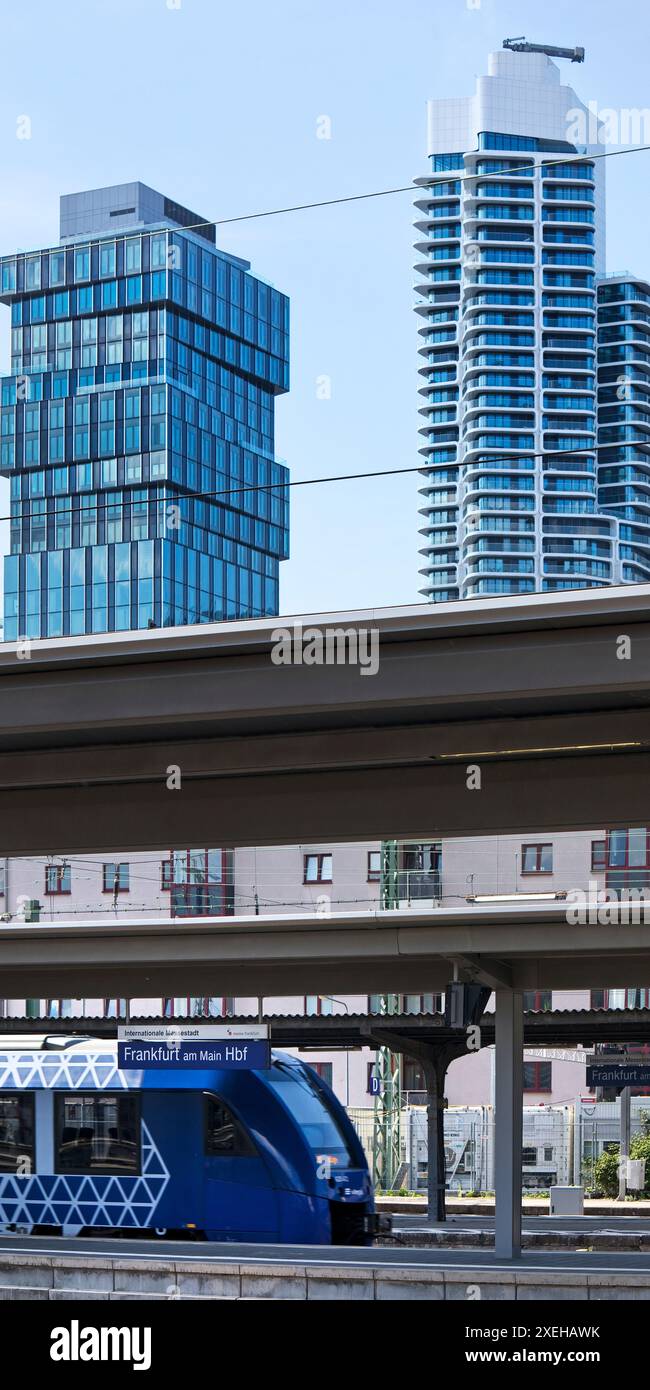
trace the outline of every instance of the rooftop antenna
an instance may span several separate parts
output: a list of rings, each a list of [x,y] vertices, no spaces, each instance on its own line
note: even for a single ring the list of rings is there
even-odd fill
[[[584,62],[585,56],[585,51],[583,47],[568,48],[549,45],[528,43],[524,36],[514,38],[504,39],[502,47],[515,52],[542,53],[551,57],[564,58],[568,59],[572,62]]]

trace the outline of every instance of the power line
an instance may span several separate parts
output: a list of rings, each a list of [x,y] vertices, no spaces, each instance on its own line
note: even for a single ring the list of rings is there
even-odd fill
[[[142,235],[156,235],[163,231],[183,233],[283,215],[397,195],[418,190],[420,184],[413,181],[405,185],[295,204],[217,219],[202,220],[193,223],[141,228],[137,233],[115,232],[62,243],[40,249],[40,255],[97,242],[121,240],[134,240]],[[536,162],[525,163],[518,169],[507,171],[514,176],[527,176],[534,171],[587,163],[650,151],[650,143],[619,149],[577,153],[558,159],[544,158]],[[456,169],[425,176],[427,183],[463,182],[481,180],[502,179],[503,171],[492,174],[461,173]],[[484,151],[476,150],[466,154],[513,158],[526,152],[520,151],[496,150]],[[24,255],[37,254],[33,252],[19,252]]]
[[[128,507],[170,504],[174,506],[174,500],[207,500],[233,496],[242,497],[249,493],[266,492],[325,484],[429,472],[435,465],[424,463],[398,468],[372,470],[340,475],[328,475],[305,479],[289,480],[278,483],[244,485],[224,490],[174,493],[169,497],[148,497],[143,501],[126,498],[114,503],[108,500],[108,493],[100,493],[92,506],[83,506],[83,495],[78,493],[80,506],[66,508],[64,512],[58,513],[58,519],[69,513],[93,512],[113,508],[122,510]],[[635,440],[626,440],[622,445],[600,444],[578,448],[539,451],[523,450],[520,455],[480,454],[476,459],[450,460],[445,467],[462,467],[466,469],[485,464],[513,467],[523,460],[553,460],[564,457],[574,459],[617,447],[633,448],[642,445],[650,448],[650,443],[645,436]],[[49,501],[59,495],[51,494],[44,499],[21,499],[22,502]],[[32,520],[32,511],[22,511],[19,516],[24,520]],[[173,482],[161,481],[160,486],[167,488],[181,486]],[[0,522],[17,520],[15,515],[0,516]],[[37,513],[42,519],[48,519],[45,513]],[[71,494],[64,494],[65,498],[71,502]],[[49,519],[57,521],[57,513]],[[186,522],[195,526],[197,522]]]
[[[412,191],[420,186],[413,182],[408,185],[344,196],[231,217],[210,222],[198,223],[186,230],[225,225],[303,211],[385,197]],[[515,176],[526,176],[536,170],[543,170],[564,165],[579,164],[626,154],[650,151],[650,143],[620,150],[604,151],[553,160],[545,159],[527,164],[508,172]],[[439,178],[434,175],[426,176],[428,181],[445,183],[450,181],[461,182],[476,180],[503,179],[503,171],[492,174],[460,173],[456,169],[441,172]],[[510,157],[518,152],[496,151],[472,151],[467,153],[479,155],[483,154]]]
[[[135,911],[142,914],[143,918],[154,915],[158,921],[156,906],[144,903],[109,905],[99,911],[95,902],[80,907],[70,908],[41,905],[41,913],[49,918],[57,916],[66,918],[88,914],[93,914],[100,924],[117,913],[127,916]],[[237,900],[238,912],[222,914],[236,922],[242,908],[254,910],[256,906],[272,908],[293,907],[303,909],[306,916],[313,905],[313,916],[317,917],[327,915],[318,912],[313,903],[302,900],[279,900],[258,898],[249,900]],[[361,897],[330,898],[330,904],[346,906],[353,904],[362,904],[374,912],[377,900]],[[159,921],[191,920],[193,914],[174,913],[161,913]],[[206,884],[186,885],[173,885],[173,887],[189,888],[228,887],[233,885]],[[462,895],[453,894],[445,896],[457,897],[464,902]],[[219,914],[206,912],[202,916],[214,916]],[[0,923],[0,941],[2,934],[1,926],[9,923]],[[12,921],[19,920],[12,914]]]
[[[242,496],[260,491],[274,493],[276,489],[286,489],[328,483],[421,472],[427,468],[425,464],[407,468],[368,471],[352,474],[326,476],[318,478],[286,481],[268,484],[258,484],[226,489],[173,494],[189,499],[208,500],[236,496]],[[419,186],[412,183],[403,186],[294,205],[212,221],[204,221],[186,225],[178,230],[187,231],[280,215],[393,195],[405,192],[412,192]],[[521,165],[519,169],[510,172],[517,176],[525,176],[534,171],[548,169],[649,151],[650,143],[619,150],[603,151],[553,160],[546,159]],[[438,179],[431,177],[430,184],[449,182],[449,173],[454,176],[452,181],[461,182],[503,178],[503,172],[481,175],[473,173],[459,174],[451,169]],[[526,452],[526,458],[551,458],[566,452],[573,456],[597,452],[599,448],[612,446],[596,446],[579,450],[543,451],[536,453]],[[166,502],[167,497],[159,498],[147,498],[145,502],[125,498],[118,502],[97,502],[95,506],[118,507],[122,510],[128,506],[144,506],[151,502]],[[475,462],[507,462],[500,454],[493,457],[488,456]],[[180,486],[169,480],[159,480],[162,487]],[[0,516],[0,522],[10,521],[14,519],[11,515]],[[496,155],[508,155],[512,153],[507,151],[490,151]],[[31,519],[31,513],[20,512],[23,519]],[[42,255],[52,250],[60,251],[60,246],[45,249]],[[80,505],[79,510],[94,511],[95,507],[84,507]],[[46,499],[25,499],[39,502]],[[134,484],[124,484],[121,486],[142,486]],[[423,186],[422,191],[426,192],[428,184]],[[106,383],[109,390],[112,383]],[[67,497],[71,494],[61,494]]]

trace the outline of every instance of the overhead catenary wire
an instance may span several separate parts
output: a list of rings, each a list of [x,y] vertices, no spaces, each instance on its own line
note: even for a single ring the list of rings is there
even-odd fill
[[[174,500],[203,500],[261,492],[274,492],[308,486],[396,476],[417,473],[428,474],[432,466],[425,462],[397,468],[370,470],[350,474],[328,475],[305,479],[288,480],[278,483],[252,484],[216,491],[187,491],[175,493],[170,497],[149,497],[143,501],[124,498],[116,502],[109,500],[109,493],[92,494],[98,499],[85,507],[83,494],[78,494],[79,504],[64,511],[96,511],[112,508],[120,511],[133,506],[146,507],[151,506],[174,505]],[[559,450],[523,450],[518,455],[488,454],[450,465],[468,468],[487,464],[513,468],[519,461],[541,459],[551,461],[561,458],[575,459],[592,455],[616,446],[610,443]],[[648,439],[643,436],[635,440],[627,440],[619,447],[632,448],[641,445],[648,447]],[[153,486],[176,487],[181,486],[161,479]],[[18,514],[24,520],[31,520],[31,511],[26,509]],[[0,515],[0,522],[15,521],[18,516]],[[22,503],[33,501],[53,500],[54,494],[44,499],[21,499]],[[142,488],[142,483],[123,485]],[[72,501],[72,494],[64,494],[66,500]],[[39,512],[41,519],[45,515]]]
[[[147,912],[156,917],[160,912],[160,921],[191,920],[192,916],[217,916],[221,914],[208,912],[203,914],[164,913],[151,904],[143,903],[120,904],[115,908],[112,902],[99,911],[96,903],[74,908],[42,906],[41,911],[48,916],[58,916],[66,918],[91,914],[100,922],[118,912],[127,917],[135,910],[146,920]],[[239,900],[236,911],[224,914],[235,922],[243,909],[249,909],[249,915],[253,914],[256,906],[272,909],[281,908],[296,908],[303,909],[302,915],[308,915],[311,908],[315,917],[328,916],[312,902],[299,899],[276,900],[259,897],[257,904],[255,899]],[[348,907],[358,905],[374,913],[380,905],[375,898],[359,897],[343,897],[335,898],[328,895],[330,906]],[[231,887],[231,885],[209,884],[173,884],[174,887],[188,888]],[[445,893],[443,897],[467,903],[467,895],[460,893]]]
[[[455,169],[439,175],[423,176],[427,183],[421,188],[412,182],[406,185],[259,211],[223,219],[205,220],[167,230],[190,231],[339,205],[415,191],[425,192],[429,184],[449,182],[450,173],[455,182],[502,179],[502,172],[491,174],[460,173]],[[232,488],[197,492],[189,490],[175,492],[173,496],[196,500],[210,500],[259,492],[281,493],[287,489],[336,482],[391,476],[427,471],[425,464],[395,469],[372,470],[351,474],[323,476],[309,479],[296,479],[273,483],[244,485]],[[524,176],[537,170],[543,170],[650,151],[650,143],[617,150],[606,150],[572,155],[558,159],[545,158],[535,162],[525,163],[512,173],[516,176]],[[82,494],[78,510],[95,510],[96,505],[123,509],[128,506],[141,506],[169,501],[165,498],[148,497],[145,502],[124,498],[117,502],[99,501],[93,506],[84,508]],[[575,455],[597,452],[599,448],[612,447],[594,445],[591,449],[530,452],[524,451],[527,458],[548,458],[564,453]],[[179,488],[179,484],[162,479],[153,484],[163,487]],[[489,155],[512,155],[510,151],[488,151]],[[59,245],[45,249],[42,254],[62,250]],[[0,517],[0,522],[12,521],[16,518],[9,514]],[[30,513],[23,510],[20,514],[23,520],[31,519]],[[142,487],[141,483],[124,483],[123,487]],[[501,455],[495,455],[493,461],[506,462]],[[476,462],[493,462],[491,455]],[[44,499],[19,499],[23,501],[48,501]],[[101,242],[106,238],[90,238]],[[632,445],[644,441],[629,441]],[[116,239],[114,234],[108,240]]]
[[[386,188],[264,209],[223,218],[207,219],[185,224],[171,224],[142,229],[130,234],[125,230],[85,237],[39,249],[42,255],[88,244],[92,242],[114,241],[118,235],[126,240],[131,240],[144,234],[156,235],[163,231],[178,232],[199,231],[216,227],[315,210],[414,192],[431,184],[453,181],[460,182],[503,178],[503,173],[499,171],[494,174],[461,173],[452,169],[419,176],[418,181]],[[544,157],[538,161],[525,162],[519,169],[510,171],[515,177],[526,176],[534,171],[613,158],[650,151],[650,144],[640,144],[619,149],[578,152],[557,158]],[[475,156],[520,157],[529,152],[503,150],[467,151]]]

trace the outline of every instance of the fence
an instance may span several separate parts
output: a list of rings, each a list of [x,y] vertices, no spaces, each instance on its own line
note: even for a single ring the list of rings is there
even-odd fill
[[[524,1191],[547,1190],[552,1185],[579,1182],[583,1166],[582,1146],[600,1142],[600,1153],[609,1141],[618,1139],[618,1115],[602,1116],[602,1137],[596,1140],[588,1128],[582,1127],[576,1139],[575,1106],[561,1106],[525,1107],[523,1120],[522,1187]],[[491,1106],[451,1107],[445,1111],[444,1121],[447,1190],[464,1193],[494,1192],[495,1115]],[[403,1109],[400,1116],[401,1166],[401,1182],[409,1191],[426,1191],[428,1165],[427,1112],[425,1107],[412,1105]],[[348,1111],[360,1137],[370,1165],[372,1161],[373,1110],[352,1108]],[[616,1110],[616,1106],[605,1105],[605,1110]]]
[[[583,1183],[587,1190],[596,1187],[596,1165],[599,1158],[611,1148],[618,1149],[620,1133],[620,1101],[600,1102],[587,1098],[566,1105],[525,1107],[523,1117],[522,1190],[527,1193],[544,1190],[555,1184]],[[449,1107],[445,1112],[444,1121],[447,1189],[454,1192],[481,1193],[494,1191],[495,1113],[491,1106]],[[400,1184],[415,1192],[426,1190],[428,1157],[427,1138],[427,1112],[425,1106],[409,1105],[400,1112]],[[372,1109],[350,1108],[348,1112],[362,1142],[370,1167],[372,1163],[374,1113]],[[631,1137],[648,1131],[650,1123],[650,1096],[633,1096],[631,1100]]]
[[[373,1146],[374,1110],[355,1107],[348,1107],[348,1115],[356,1129],[363,1146],[369,1166],[372,1172],[373,1160]]]

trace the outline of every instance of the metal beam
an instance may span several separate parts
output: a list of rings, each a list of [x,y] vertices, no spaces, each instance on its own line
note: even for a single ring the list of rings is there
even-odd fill
[[[472,981],[485,984],[494,990],[502,988],[511,989],[513,984],[513,976],[511,968],[501,961],[495,961],[483,956],[458,955],[449,959]]]
[[[510,990],[497,990],[496,995],[495,1103],[495,1252],[497,1258],[517,1258],[521,1253],[522,1134],[523,1124],[523,1002],[521,993]]]

